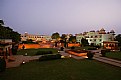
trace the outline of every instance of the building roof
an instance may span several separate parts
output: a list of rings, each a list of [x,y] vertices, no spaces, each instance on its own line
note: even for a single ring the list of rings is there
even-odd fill
[[[110,33],[115,33],[114,30],[111,30]]]
[[[100,31],[105,31],[103,27]]]

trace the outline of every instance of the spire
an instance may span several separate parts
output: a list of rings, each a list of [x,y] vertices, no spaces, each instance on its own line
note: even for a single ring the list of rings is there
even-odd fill
[[[114,30],[111,30],[110,33],[111,34],[115,35],[115,34]]]
[[[105,30],[104,29],[103,27],[99,32],[101,34],[106,34]]]

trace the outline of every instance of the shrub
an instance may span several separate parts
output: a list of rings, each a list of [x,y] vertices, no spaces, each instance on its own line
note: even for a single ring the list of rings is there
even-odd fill
[[[97,48],[95,47],[91,48],[88,48],[88,50],[97,50]]]
[[[1,72],[5,71],[6,67],[6,63],[5,59],[0,58],[0,72]]]
[[[102,47],[98,45],[97,45],[93,47],[100,48]]]
[[[101,50],[102,57],[105,57],[106,55],[106,50]]]
[[[62,51],[65,49],[62,47],[59,49]]]
[[[61,59],[61,55],[59,54],[55,54],[57,55],[44,55],[39,58],[39,61],[44,61],[48,60]]]
[[[88,59],[92,59],[94,55],[94,52],[93,54],[90,50],[88,53],[87,51],[87,55]]]
[[[50,51],[39,51],[34,55],[40,55],[51,54],[54,52]]]
[[[15,55],[17,54],[18,46],[13,46],[12,49],[12,54]]]
[[[110,52],[110,49],[106,49],[106,52]]]
[[[73,47],[72,45],[71,49],[75,49],[74,45]]]

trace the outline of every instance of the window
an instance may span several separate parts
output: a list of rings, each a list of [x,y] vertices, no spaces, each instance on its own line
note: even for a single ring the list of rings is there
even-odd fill
[[[111,43],[110,45],[109,43],[109,47],[112,47]]]
[[[103,37],[101,36],[100,34],[99,38]]]
[[[114,44],[112,44],[112,47],[114,47]]]
[[[106,47],[108,47],[108,44],[106,44]]]
[[[96,39],[93,40],[96,41]]]

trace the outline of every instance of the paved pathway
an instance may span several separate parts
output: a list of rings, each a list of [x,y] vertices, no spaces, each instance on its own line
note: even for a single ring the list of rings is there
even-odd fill
[[[6,64],[6,68],[16,67],[20,66],[23,61],[26,62],[28,62],[32,60],[36,60],[39,59],[40,56],[28,56],[18,55],[15,55],[11,56],[15,61],[8,62],[7,60]]]
[[[109,58],[105,57],[101,57],[99,53],[95,53],[94,57],[93,58],[93,59],[106,63],[116,66],[121,67],[121,61]]]
[[[93,59],[106,63],[116,66],[121,67],[121,61],[109,58],[105,57],[101,57],[100,53],[101,51],[101,49],[97,50],[90,50],[96,54],[94,55]],[[86,57],[81,56],[83,57],[74,56],[76,55],[71,55],[72,58],[79,59],[84,59]],[[66,53],[63,51],[61,51],[60,54],[64,56],[69,56],[71,54]]]

